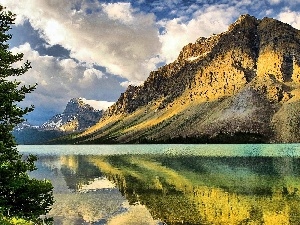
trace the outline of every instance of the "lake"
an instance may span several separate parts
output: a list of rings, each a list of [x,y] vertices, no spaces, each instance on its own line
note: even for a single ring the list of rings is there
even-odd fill
[[[226,225],[231,224],[299,224],[300,218],[300,144],[254,144],[252,145],[82,145],[44,146],[18,146],[19,151],[25,155],[30,153],[38,156],[37,166],[38,170],[31,173],[30,176],[41,179],[47,178],[53,182],[55,203],[49,214],[54,220],[56,225],[89,224],[129,225],[156,224],[222,224]]]

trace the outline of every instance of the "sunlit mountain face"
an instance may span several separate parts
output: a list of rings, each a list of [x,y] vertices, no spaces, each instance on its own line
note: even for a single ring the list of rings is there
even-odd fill
[[[67,155],[56,157],[44,156],[40,158],[38,167],[44,168],[54,181],[56,202],[50,214],[57,221],[78,221],[82,221],[86,224],[112,224],[117,221],[121,224],[127,224],[126,221],[143,221],[148,224],[206,224],[296,224],[300,215],[300,197],[298,191],[300,187],[300,158],[277,156],[264,157],[258,156],[203,156],[170,154],[118,155]]]

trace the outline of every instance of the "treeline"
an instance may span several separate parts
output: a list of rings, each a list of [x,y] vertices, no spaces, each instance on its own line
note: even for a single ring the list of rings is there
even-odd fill
[[[268,138],[260,134],[255,133],[239,132],[234,133],[220,133],[213,137],[208,135],[196,136],[186,136],[170,137],[163,139],[158,139],[160,140],[148,138],[144,136],[136,139],[133,139],[127,142],[121,142],[108,135],[107,136],[103,136],[99,138],[90,136],[88,139],[86,137],[82,138],[78,138],[74,136],[69,136],[69,138],[64,137],[64,138],[51,141],[54,144],[248,144],[265,143],[269,142]]]
[[[220,133],[216,136],[212,137],[208,135],[198,136],[186,136],[170,137],[166,139],[158,140],[153,139],[141,138],[138,141],[138,143],[145,144],[245,144],[264,143],[268,143],[268,139],[262,135],[261,134],[253,133],[238,132],[233,134]]]

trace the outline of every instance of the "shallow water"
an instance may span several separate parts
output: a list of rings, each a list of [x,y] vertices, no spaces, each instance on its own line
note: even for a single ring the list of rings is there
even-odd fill
[[[19,146],[19,150],[25,155],[29,153],[37,154],[39,158],[37,164],[38,170],[33,172],[31,176],[42,179],[49,179],[53,182],[56,202],[49,215],[54,217],[56,224],[189,224],[297,224],[300,219],[300,152],[300,144],[282,144],[280,145],[111,145]]]

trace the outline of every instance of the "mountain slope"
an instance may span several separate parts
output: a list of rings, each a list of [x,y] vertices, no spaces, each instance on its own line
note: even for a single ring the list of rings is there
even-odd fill
[[[92,143],[111,143],[166,142],[209,142],[226,143],[249,142],[299,142],[300,138],[297,134],[299,130],[300,120],[298,112],[300,105],[299,93],[300,75],[300,32],[289,25],[270,18],[259,20],[249,15],[242,15],[236,22],[231,25],[226,32],[206,38],[199,38],[195,43],[185,46],[175,61],[152,72],[142,86],[129,86],[125,93],[121,94],[117,102],[106,111],[99,123],[84,132],[71,142]]]

